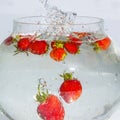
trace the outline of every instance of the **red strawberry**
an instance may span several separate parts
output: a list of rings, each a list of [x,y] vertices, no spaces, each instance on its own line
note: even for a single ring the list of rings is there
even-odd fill
[[[56,48],[63,48],[64,44],[65,43],[61,40],[55,40],[51,42],[51,46],[53,49]]]
[[[87,32],[73,32],[73,34],[78,36],[79,39],[80,37],[80,39],[89,35],[91,34]]]
[[[81,95],[82,91],[82,86],[79,80],[75,78],[72,77],[72,73],[65,73],[61,76],[64,78],[64,81],[61,85],[59,89],[60,96],[66,101],[64,102],[70,103],[77,100]]]
[[[36,41],[32,41],[29,47],[29,51],[34,54],[39,54],[37,55],[45,54],[48,50],[48,45],[46,41],[44,40],[39,40],[41,41],[37,40],[34,40]]]
[[[79,40],[81,39],[72,35],[70,35],[69,38],[70,41],[75,43],[79,46],[82,44],[82,40]]]
[[[93,44],[94,48],[93,49],[97,52],[100,50],[107,50],[111,44],[111,41],[109,37],[107,37],[101,40],[99,40],[94,43]]]
[[[13,42],[13,38],[14,37],[10,36],[8,37],[4,40],[4,44],[7,45],[11,45]]]
[[[56,49],[52,49],[51,53],[50,51],[50,56],[53,60],[57,61],[61,61],[65,59],[66,55],[67,55],[64,49],[62,48],[54,48]]]
[[[17,46],[18,50],[23,51],[24,51],[28,50],[30,43],[30,39],[28,38],[22,38],[18,41]]]
[[[43,85],[42,87],[41,84],[39,84],[38,87],[38,94],[36,96],[37,101],[40,102],[40,103],[37,108],[37,112],[39,116],[40,117],[44,120],[64,120],[64,117],[65,113],[64,108],[61,102],[58,98],[58,97],[52,94],[49,94],[47,90],[46,92],[43,87],[45,86]],[[40,88],[41,87],[43,88]]]
[[[72,40],[70,41],[75,42],[79,47],[82,43],[82,40],[86,37],[90,35],[91,35],[91,33],[85,32],[75,32],[71,33],[69,37],[68,36],[69,40]]]
[[[69,53],[71,54],[75,54],[79,53],[79,47],[76,43],[72,42],[66,42],[64,45],[64,46]]]

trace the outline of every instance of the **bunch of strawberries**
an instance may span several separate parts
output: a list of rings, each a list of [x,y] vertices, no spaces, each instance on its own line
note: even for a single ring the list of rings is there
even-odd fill
[[[49,46],[48,41],[38,38],[34,35],[18,35],[15,37],[9,36],[5,41],[4,43],[7,45],[9,45],[13,43],[15,44],[16,49],[15,54],[22,52],[26,52],[28,55],[28,52],[30,52],[34,54],[41,55],[47,53],[50,47],[51,47],[52,50],[50,52],[50,57],[55,60],[58,61],[63,61],[67,54],[67,52],[71,54],[75,54],[79,53],[79,46],[80,46],[82,42],[79,37],[80,36],[74,37],[72,35],[68,36],[66,41],[60,40],[53,40],[50,44]]]
[[[38,38],[36,35],[17,35],[14,37],[10,36],[3,42],[7,45],[11,45],[13,42],[16,49],[15,54],[17,54],[21,52],[25,52],[28,56],[28,52],[30,52],[34,54],[41,55],[42,55],[48,52],[48,50],[52,50],[50,52],[50,56],[53,60],[57,61],[61,61],[64,60],[68,53],[69,54],[76,54],[80,53],[80,47],[82,43],[84,38],[89,35],[90,35],[90,33],[82,32],[81,33],[77,32],[72,32],[68,37],[67,35],[66,40],[54,40],[49,44],[48,45],[48,41]],[[108,49],[111,43],[111,40],[107,37],[101,40],[95,41],[97,42],[92,43],[93,48],[95,51],[106,50]],[[50,48],[52,49],[49,49]]]
[[[46,86],[47,85],[45,81],[44,82],[40,82],[39,80],[38,89],[38,93],[36,95],[36,101],[39,103],[37,108],[37,112],[40,118],[42,118],[44,120],[64,120],[65,114],[65,110],[63,105],[61,101],[58,96],[51,93],[50,94]],[[60,75],[64,80],[60,86],[58,90],[59,95],[65,102],[69,104],[76,101],[81,96],[82,92],[82,86],[79,80],[78,79],[73,77],[72,73],[63,73],[63,75]]]

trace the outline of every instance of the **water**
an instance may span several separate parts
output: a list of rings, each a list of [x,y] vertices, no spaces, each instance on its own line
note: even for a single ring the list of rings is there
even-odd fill
[[[50,24],[50,27],[48,29],[48,33],[50,34],[54,34],[59,36],[60,35],[64,33],[65,32],[69,32],[71,30],[69,24],[73,24],[74,22],[74,20],[77,15],[77,13],[69,12],[65,12],[55,6],[54,6],[49,3],[53,1],[43,0],[39,0],[41,4],[42,4],[45,11],[45,17],[46,15],[49,19],[46,20],[46,23]],[[59,25],[61,26],[58,27],[58,25]],[[53,32],[56,31],[55,33]],[[55,26],[56,24],[57,26]]]
[[[50,58],[49,53],[42,56],[36,55],[29,53],[29,57],[25,53],[21,53],[13,56],[16,47],[10,46],[6,47],[3,43],[0,47],[0,107],[1,115],[0,117],[5,115],[8,119],[13,120],[41,120],[41,118],[38,118],[37,112],[36,110],[38,105],[34,98],[37,92],[38,79],[43,78],[47,83],[49,91],[54,94],[59,96],[58,93],[58,89],[63,81],[60,76],[64,71],[74,72],[74,76],[80,80],[83,88],[83,91],[81,96],[77,101],[70,104],[66,103],[60,98],[63,103],[65,110],[65,120],[102,120],[108,118],[119,103],[120,99],[120,93],[118,92],[120,88],[120,59],[118,55],[116,55],[114,50],[112,47],[108,50],[97,53],[90,47],[86,45],[82,45],[81,49],[81,53],[76,55],[67,55],[65,60],[58,63]],[[47,15],[50,19],[45,22],[52,25],[46,32],[54,34],[60,36],[63,32],[68,30],[68,34],[70,29],[66,26],[55,27],[56,24],[69,24],[74,23],[74,18],[76,17],[76,13],[69,12],[64,12],[55,6],[50,6],[47,0],[40,0],[44,7]],[[53,31],[56,30],[55,34]]]
[[[54,3],[54,1],[43,0],[39,0],[41,4],[42,4],[44,9],[45,9],[46,15],[46,16],[50,16],[48,17],[52,19],[48,19],[51,20],[51,23],[54,22],[56,23],[57,21],[57,25],[58,24],[73,23],[74,19],[77,14],[78,13],[68,12],[63,11],[56,6],[53,5]],[[52,4],[51,3],[52,1]]]
[[[58,95],[58,89],[63,81],[59,75],[63,73],[63,71],[70,71],[74,72],[74,76],[76,76],[80,80],[83,87],[83,92],[80,98],[76,102],[69,104],[67,104],[60,98],[62,101],[66,111],[65,120],[74,120],[72,119],[79,120],[77,119],[84,120],[101,120],[107,115],[111,114],[112,110],[116,107],[119,102],[120,98],[119,90],[120,86],[120,72],[119,74],[120,68],[120,62],[112,60],[107,56],[109,52],[105,52],[97,54],[84,46],[80,48],[82,52],[74,57],[72,55],[68,55],[65,60],[59,63],[59,64],[51,59],[48,54],[42,56],[30,54],[27,57],[24,52],[14,56],[13,55],[15,48],[11,46],[6,47],[3,43],[0,47],[0,71],[1,69],[0,76],[0,103],[6,112],[9,113],[9,116],[12,116],[12,119],[17,120],[38,120],[38,116],[36,110],[38,103],[35,102],[34,97],[37,91],[38,79],[42,78],[46,80],[49,90],[54,94]],[[48,63],[49,67],[45,64]]]

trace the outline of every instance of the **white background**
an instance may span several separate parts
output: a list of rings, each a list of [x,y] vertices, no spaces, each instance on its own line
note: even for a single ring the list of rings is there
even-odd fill
[[[105,30],[107,34],[111,37],[116,47],[120,49],[119,47],[120,45],[120,4],[120,0],[49,0],[50,3],[56,5],[63,10],[68,11],[72,11],[77,13],[82,16],[91,16],[100,17],[104,19],[105,23]],[[0,44],[10,33],[11,35],[12,30],[13,20],[19,17],[26,16],[32,16],[39,15],[43,13],[43,9],[39,1],[40,0],[0,0]],[[119,109],[111,116],[110,120],[120,120],[120,106]],[[120,92],[119,90],[118,92]]]

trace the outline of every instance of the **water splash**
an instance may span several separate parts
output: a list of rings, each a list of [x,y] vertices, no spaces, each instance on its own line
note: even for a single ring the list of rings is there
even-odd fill
[[[48,0],[39,0],[40,2],[43,6],[46,12],[46,14],[50,19],[51,17],[52,22],[54,22],[58,24],[59,22],[59,24],[68,23],[70,24],[71,22],[72,24],[77,14],[72,12],[64,12],[55,6],[51,6]]]
[[[71,29],[69,25],[75,22],[74,21],[74,20],[77,14],[72,12],[64,12],[55,6],[52,6],[50,5],[48,0],[39,0],[42,5],[44,8],[46,14],[45,17],[46,15],[48,19],[46,19],[46,23],[48,23],[50,25],[47,30],[47,33],[49,33],[49,35],[52,35],[55,36],[53,35],[60,36],[70,32]]]

